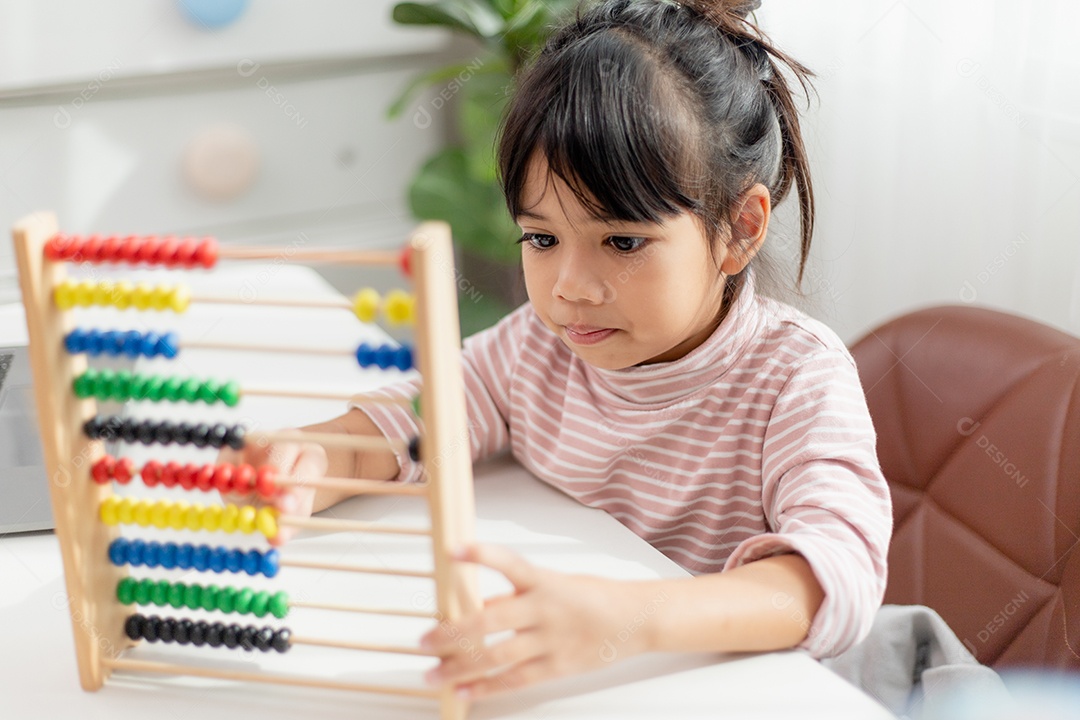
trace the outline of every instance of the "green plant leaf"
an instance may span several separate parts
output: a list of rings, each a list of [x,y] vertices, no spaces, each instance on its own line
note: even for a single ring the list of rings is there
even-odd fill
[[[467,153],[470,174],[479,181],[491,183],[496,181],[495,144],[502,116],[509,99],[508,94],[512,81],[510,74],[506,71],[473,77],[462,89],[458,112],[459,128]]]
[[[495,8],[478,0],[439,0],[431,3],[403,2],[395,5],[392,12],[392,17],[395,22],[406,25],[432,25],[445,27],[468,34],[483,40],[501,36],[505,29],[505,20]]]

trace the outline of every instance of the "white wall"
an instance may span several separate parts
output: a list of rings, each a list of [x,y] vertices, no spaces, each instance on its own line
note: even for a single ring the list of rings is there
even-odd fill
[[[818,72],[819,99],[805,118],[819,213],[810,283],[816,313],[850,341],[889,317],[927,305],[975,303],[1026,315],[1080,335],[1080,4],[1072,0],[765,0],[757,18],[781,47]],[[790,252],[790,241],[773,236],[774,251]]]

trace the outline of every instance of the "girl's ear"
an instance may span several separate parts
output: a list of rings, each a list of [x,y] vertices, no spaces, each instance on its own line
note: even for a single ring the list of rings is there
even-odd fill
[[[728,252],[721,265],[721,270],[728,275],[735,275],[742,271],[757,253],[765,239],[771,212],[771,198],[768,190],[762,183],[757,183],[742,194],[738,200],[733,218],[731,239],[727,248]]]

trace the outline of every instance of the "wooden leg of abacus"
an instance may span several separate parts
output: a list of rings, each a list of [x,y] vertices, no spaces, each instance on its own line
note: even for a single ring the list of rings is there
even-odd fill
[[[29,334],[29,352],[35,381],[35,398],[48,477],[52,509],[63,562],[68,607],[73,625],[81,687],[92,692],[100,688],[110,671],[102,659],[115,657],[131,643],[123,632],[124,608],[112,598],[112,590],[127,571],[107,562],[107,546],[119,531],[103,524],[89,511],[112,492],[110,488],[87,480],[89,468],[103,453],[99,444],[91,442],[81,431],[82,423],[96,412],[94,399],[79,400],[71,392],[44,392],[51,382],[69,388],[75,376],[85,371],[88,363],[83,355],[68,355],[63,352],[63,336],[70,328],[52,301],[52,288],[66,275],[63,263],[44,263],[43,245],[58,231],[57,220],[52,213],[38,213],[21,220],[13,230],[15,250]]]

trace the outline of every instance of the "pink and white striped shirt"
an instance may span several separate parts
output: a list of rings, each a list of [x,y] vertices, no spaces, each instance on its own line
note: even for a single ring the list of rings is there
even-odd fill
[[[679,360],[618,370],[597,369],[582,361],[542,324],[528,303],[489,329],[464,341],[463,360],[473,459],[478,461],[509,446],[516,459],[536,476],[587,505],[603,509],[691,573],[715,573],[772,555],[794,552],[806,558],[827,595],[801,646],[817,657],[836,655],[866,635],[883,597],[892,520],[889,494],[876,457],[875,434],[852,357],[829,328],[791,307],[756,294],[749,281],[719,328],[700,346]],[[363,408],[388,437],[403,439],[418,434],[411,412],[402,408],[368,405]],[[421,469],[405,455],[398,456],[402,481],[418,480]],[[413,397],[419,380],[379,390],[384,394]]]

